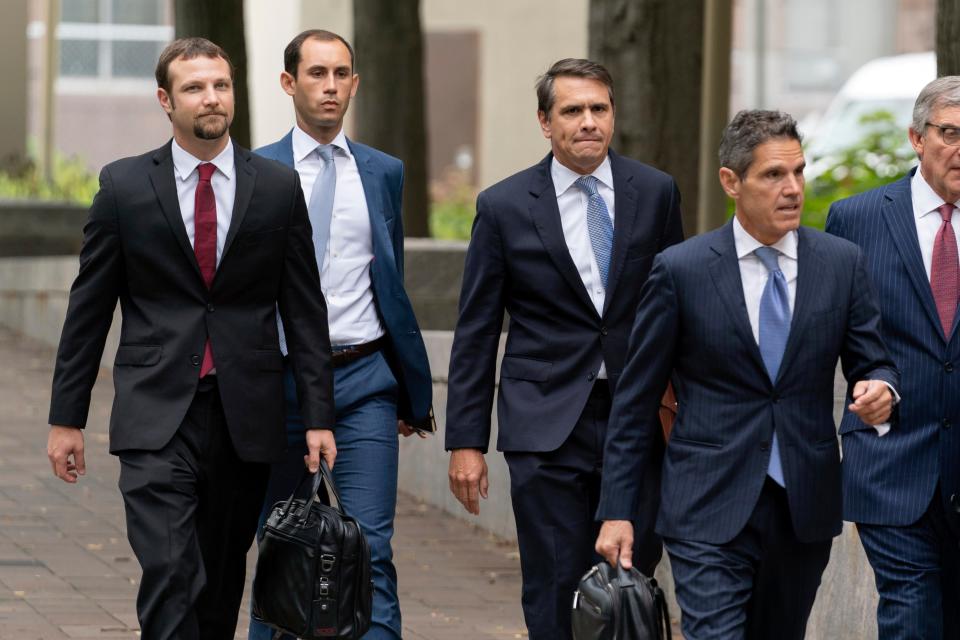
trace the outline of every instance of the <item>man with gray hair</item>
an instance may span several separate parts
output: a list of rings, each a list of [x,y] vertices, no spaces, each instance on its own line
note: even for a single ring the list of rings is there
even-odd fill
[[[638,479],[655,459],[660,428],[653,414],[672,374],[680,405],[663,462],[661,504],[655,527],[669,553],[686,640],[761,639],[802,640],[833,537],[841,531],[840,460],[832,412],[834,372],[838,357],[850,386],[850,411],[868,424],[881,424],[889,417],[898,376],[880,336],[878,307],[856,245],[802,226],[804,158],[794,118],[778,111],[740,111],[725,130],[720,147],[720,184],[737,205],[731,223],[666,250],[657,257],[641,294],[625,368],[614,398],[606,440],[599,518],[605,520],[595,547],[611,564],[630,566]]]
[[[898,418],[883,438],[866,427],[855,415],[845,414],[841,427],[843,438],[844,519],[855,522],[875,576],[880,598],[877,617],[880,638],[960,639],[960,432],[960,370],[960,340],[957,336],[957,308],[960,286],[957,239],[960,229],[956,208],[960,203],[960,75],[935,79],[922,90],[915,104],[909,138],[920,164],[901,180],[833,204],[827,222],[827,231],[859,244],[867,259],[867,269],[878,286],[884,338],[903,376],[902,399],[898,406]]]
[[[593,519],[599,493],[603,442],[611,396],[622,371],[629,330],[637,307],[639,289],[657,252],[682,240],[678,189],[670,176],[609,150],[614,127],[613,81],[605,68],[589,60],[566,59],[555,63],[537,83],[538,117],[543,136],[550,140],[551,152],[541,162],[483,191],[478,197],[476,217],[466,259],[460,307],[450,364],[445,447],[450,451],[450,488],[467,510],[476,515],[489,484],[484,456],[489,444],[498,347],[505,310],[510,318],[505,354],[500,365],[498,449],[504,452],[509,469],[523,575],[523,607],[530,640],[563,640],[571,637],[570,610],[576,583],[595,561],[592,545],[599,527]],[[637,566],[651,574],[663,551],[650,524],[638,530]],[[655,513],[660,469],[652,463],[643,483],[639,512]]]

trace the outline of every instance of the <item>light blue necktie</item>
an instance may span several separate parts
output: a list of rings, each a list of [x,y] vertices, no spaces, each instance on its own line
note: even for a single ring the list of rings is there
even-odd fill
[[[588,231],[593,251],[599,269],[604,290],[607,286],[609,267],[612,247],[614,230],[605,201],[598,192],[597,185],[598,179],[593,176],[582,176],[576,180],[575,184],[588,195],[587,218]]]
[[[316,147],[316,152],[323,162],[323,166],[315,179],[308,204],[308,213],[313,233],[313,238],[318,268],[322,270],[326,250],[329,240],[333,206],[336,187],[336,168],[334,160],[334,151],[338,146],[330,144],[321,144]],[[284,331],[278,313],[279,341],[281,351],[285,356],[288,352]]]
[[[788,288],[785,277],[778,264],[779,251],[770,247],[759,247],[754,252],[768,271],[768,278],[761,297],[759,316],[759,344],[761,355],[771,381],[775,383],[790,331],[791,314]],[[767,474],[781,486],[785,485],[777,435],[774,431],[771,447],[771,454]]]

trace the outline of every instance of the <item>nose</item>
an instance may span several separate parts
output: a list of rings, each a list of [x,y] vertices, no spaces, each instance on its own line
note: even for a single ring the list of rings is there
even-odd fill
[[[804,179],[802,175],[789,174],[786,178],[784,183],[783,192],[788,195],[793,195],[798,193],[802,193],[804,185]]]
[[[584,113],[583,118],[581,124],[581,129],[587,131],[592,131],[597,128],[597,124],[593,114],[589,109],[585,109],[583,113]]]
[[[334,74],[330,73],[325,75],[322,86],[325,93],[333,93],[335,94],[337,90],[336,81]]]
[[[203,101],[205,105],[215,105],[219,103],[219,96],[217,91],[213,86],[209,86],[205,89],[203,97]]]

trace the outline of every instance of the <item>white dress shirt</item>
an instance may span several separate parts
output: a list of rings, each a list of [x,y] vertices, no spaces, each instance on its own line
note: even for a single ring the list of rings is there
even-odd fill
[[[932,254],[936,236],[943,222],[937,208],[945,203],[942,197],[936,194],[926,181],[919,168],[911,180],[911,191],[913,210],[915,217],[919,245],[928,281],[931,275]],[[960,244],[960,222],[955,209],[951,221],[955,236]],[[960,201],[956,201],[953,205],[960,206]]]
[[[563,232],[569,252],[598,315],[602,315],[605,299],[605,290],[592,248],[587,223],[588,194],[579,187],[574,184],[581,175],[564,166],[554,157],[551,163],[551,175],[555,189]],[[608,156],[592,174],[598,180],[597,188],[606,205],[612,225],[615,219],[615,202],[611,164]],[[608,375],[602,361],[597,377],[604,380]]]
[[[217,266],[221,260],[227,234],[231,222],[236,190],[233,142],[229,140],[224,150],[209,162],[216,166],[216,170],[211,177],[211,184],[215,195],[217,220]],[[195,226],[195,193],[200,178],[196,167],[205,162],[195,157],[181,147],[174,138],[171,150],[180,210],[190,244],[194,246]]]
[[[356,161],[349,148],[345,135],[342,130],[332,142],[336,169],[336,183],[329,239],[324,255],[316,257],[321,273],[321,283],[327,306],[330,339],[333,346],[355,345],[374,341],[385,333],[375,305],[370,274],[370,267],[374,257],[370,216]],[[293,130],[292,142],[295,167],[299,174],[305,199],[308,205],[313,186],[323,166],[323,162],[316,150],[319,143],[296,125]]]

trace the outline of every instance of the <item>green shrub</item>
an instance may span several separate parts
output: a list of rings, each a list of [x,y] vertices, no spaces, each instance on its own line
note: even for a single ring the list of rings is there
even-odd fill
[[[438,239],[469,240],[475,212],[476,189],[468,181],[467,177],[464,173],[451,170],[440,180],[431,185],[431,202],[429,224],[431,237]]]
[[[0,199],[24,199],[69,202],[84,205],[90,204],[99,186],[98,177],[89,171],[83,162],[76,158],[66,158],[58,154],[54,161],[52,182],[48,182],[43,178],[41,170],[32,162],[28,161],[11,170],[0,172]]]

